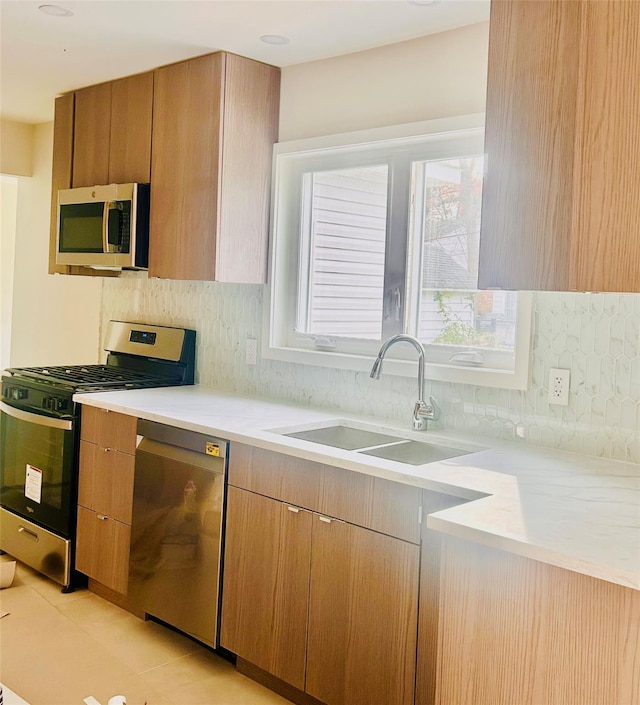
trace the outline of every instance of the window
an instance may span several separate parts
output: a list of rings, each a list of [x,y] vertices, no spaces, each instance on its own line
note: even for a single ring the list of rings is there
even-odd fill
[[[265,356],[274,358],[342,368],[368,370],[383,340],[402,331],[416,337],[425,345],[430,378],[523,389],[527,387],[531,318],[531,294],[500,291],[477,291],[477,280],[483,164],[483,129],[478,115],[276,145],[270,286]],[[414,375],[415,350],[402,344],[391,349],[397,364],[384,366],[386,372]]]

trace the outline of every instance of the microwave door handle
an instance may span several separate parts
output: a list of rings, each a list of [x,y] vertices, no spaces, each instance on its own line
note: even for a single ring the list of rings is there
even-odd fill
[[[117,202],[109,202],[105,205],[107,206],[105,221],[106,219],[106,247],[105,252],[117,252],[121,241],[121,209]]]
[[[109,223],[110,202],[105,202],[104,206],[102,226],[102,239],[103,253],[108,253],[109,251],[108,235],[109,233],[108,227]]]

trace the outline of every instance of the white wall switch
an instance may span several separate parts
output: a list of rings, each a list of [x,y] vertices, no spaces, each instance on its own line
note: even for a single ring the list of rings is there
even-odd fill
[[[556,368],[550,368],[548,388],[548,402],[551,404],[567,406],[569,402],[570,371]]]
[[[256,365],[257,359],[257,339],[246,339],[246,365]]]

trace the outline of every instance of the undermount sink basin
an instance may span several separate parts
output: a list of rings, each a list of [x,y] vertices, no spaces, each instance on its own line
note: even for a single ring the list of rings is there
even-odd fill
[[[365,430],[341,424],[332,426],[286,433],[282,435],[345,450],[353,450],[363,454],[412,465],[420,465],[460,456],[473,452],[420,441],[409,440],[383,433]]]
[[[464,455],[470,452],[439,445],[409,440],[404,442],[372,449],[358,451],[364,454],[374,456],[394,461],[415,465],[420,465],[447,459]]]
[[[286,436],[347,450],[354,450],[396,442],[402,440],[390,435],[358,429],[343,425],[338,425],[284,434]]]

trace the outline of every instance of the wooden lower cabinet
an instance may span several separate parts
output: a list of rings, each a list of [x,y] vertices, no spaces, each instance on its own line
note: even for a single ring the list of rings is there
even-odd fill
[[[226,549],[222,607],[221,645],[241,658],[327,705],[411,705],[414,697],[420,546],[230,486],[227,501]]]
[[[306,692],[329,705],[410,705],[414,698],[418,594],[419,546],[353,525],[315,514],[313,518],[313,544],[312,548]]]
[[[78,512],[76,546],[76,569],[107,588],[123,595],[127,593],[130,543],[130,527],[132,514],[137,418],[123,414],[83,405],[81,417],[79,467]]]
[[[304,690],[309,577],[311,549],[311,513],[269,498],[229,486],[227,505],[226,545],[233,548],[227,551],[225,562],[220,643],[223,647],[299,689]]]
[[[103,585],[120,593],[127,593],[128,567],[130,536],[130,526],[122,523],[104,515],[78,506],[78,532],[76,546],[76,569],[96,580]]]
[[[443,543],[440,592],[441,614],[436,703],[442,705],[639,705],[640,698],[640,591],[501,551],[445,536]]]

